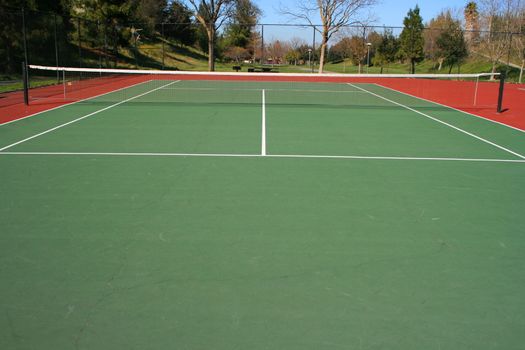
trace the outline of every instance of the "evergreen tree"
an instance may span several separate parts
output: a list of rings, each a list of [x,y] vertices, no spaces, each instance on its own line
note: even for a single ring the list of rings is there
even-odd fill
[[[424,49],[423,29],[424,29],[422,17],[420,15],[420,8],[416,5],[415,9],[410,9],[403,22],[404,26],[403,30],[400,36],[400,54],[410,62],[410,73],[415,74],[415,67],[416,63],[421,62],[424,58]]]
[[[196,27],[191,18],[192,14],[188,7],[179,0],[172,1],[167,10],[165,16],[165,22],[163,30],[165,36],[178,42],[184,45],[191,45],[195,43],[197,36]]]
[[[400,44],[399,46],[399,41],[394,35],[392,29],[385,29],[385,30],[381,37],[381,41],[376,49],[376,53],[374,57],[374,64],[380,65],[381,69],[382,74],[385,63],[387,66],[391,63],[395,61],[398,55]]]
[[[251,43],[252,33],[256,24],[261,14],[261,10],[250,0],[236,0],[235,8],[230,22],[227,26],[225,32],[225,39],[228,46],[235,46],[245,48],[249,48]]]
[[[439,56],[444,58],[444,64],[449,66],[449,72],[450,74],[454,65],[460,65],[463,60],[468,56],[467,45],[464,37],[464,33],[459,22],[460,21],[452,21],[447,28],[442,31],[436,42],[439,52]]]

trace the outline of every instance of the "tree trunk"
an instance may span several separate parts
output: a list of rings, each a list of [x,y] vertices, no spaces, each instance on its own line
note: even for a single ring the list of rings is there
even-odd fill
[[[449,69],[449,73],[447,74],[451,74],[453,67],[453,65],[451,64]]]
[[[363,63],[359,62],[358,67],[358,73],[361,74],[362,72],[362,64]]]
[[[443,63],[444,60],[441,58],[437,61],[439,62],[438,71],[441,71]]]
[[[321,74],[323,73],[325,60],[325,56],[327,45],[329,40],[327,27],[325,26],[323,29],[322,37],[322,41],[320,49],[320,54],[319,69],[318,73]]]
[[[523,70],[525,67],[525,58],[521,60],[520,76],[519,80],[518,80],[521,85],[521,78],[523,78]]]
[[[411,72],[409,73],[414,74],[415,74],[415,62],[412,58],[410,61],[411,67]]]
[[[319,69],[318,73],[321,74],[323,73],[324,67],[325,55],[327,43],[323,39],[323,43],[321,44],[320,51],[321,51],[320,54]]]
[[[496,67],[498,62],[497,61],[493,61],[492,64],[492,68],[491,73],[496,73]],[[491,75],[490,78],[491,81],[496,79],[495,78],[494,75]]]
[[[214,71],[215,69],[215,28],[211,27],[207,27],[208,43],[208,55],[209,59],[208,60],[208,65],[209,71]]]

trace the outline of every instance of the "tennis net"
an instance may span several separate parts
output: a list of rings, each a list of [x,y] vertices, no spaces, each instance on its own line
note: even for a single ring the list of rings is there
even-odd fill
[[[28,68],[28,88],[29,104],[70,102],[93,103],[111,103],[125,101],[133,103],[212,104],[260,104],[263,97],[268,105],[272,104],[289,106],[300,105],[307,105],[337,108],[353,107],[368,108],[391,108],[397,104],[415,108],[442,108],[443,105],[455,108],[486,109],[496,109],[499,95],[499,85],[490,80],[500,75],[487,73],[475,74],[383,74],[358,75],[346,74],[306,74],[262,72],[258,73],[162,71],[147,70],[104,69],[38,66],[32,65]],[[56,76],[56,84],[49,86],[31,88],[31,82],[44,76]]]

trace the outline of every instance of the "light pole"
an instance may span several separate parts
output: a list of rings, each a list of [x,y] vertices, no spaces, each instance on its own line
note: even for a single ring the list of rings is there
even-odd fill
[[[311,69],[312,67],[311,60],[311,56],[312,50],[310,47],[308,50],[308,55],[309,59],[308,60],[308,64],[310,67]]]
[[[369,73],[370,59],[370,48],[372,45],[372,43],[368,43],[366,44],[367,46],[367,74]]]

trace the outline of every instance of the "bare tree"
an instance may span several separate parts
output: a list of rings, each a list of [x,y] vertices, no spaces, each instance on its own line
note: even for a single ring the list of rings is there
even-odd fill
[[[205,29],[208,37],[208,65],[209,71],[215,71],[215,42],[217,31],[228,18],[235,4],[235,0],[188,0],[195,12],[195,17]]]
[[[508,53],[510,48],[512,35],[512,18],[513,4],[515,0],[482,0],[481,24],[485,31],[482,33],[479,46],[481,53],[489,58],[492,64],[492,73],[495,73],[498,65],[506,53]]]
[[[512,11],[515,13],[515,17],[513,19],[513,31],[514,31],[512,47],[514,48],[516,56],[521,61],[519,79],[519,83],[522,83],[524,68],[525,70],[525,1],[518,1],[516,11]]]
[[[360,14],[362,10],[375,4],[377,0],[298,0],[293,10],[282,8],[282,12],[294,18],[307,21],[311,25],[321,34],[321,39],[319,73],[323,73],[326,51],[330,38],[344,27],[356,22],[356,17]],[[318,13],[321,19],[322,29],[318,29],[314,24],[315,13]]]

